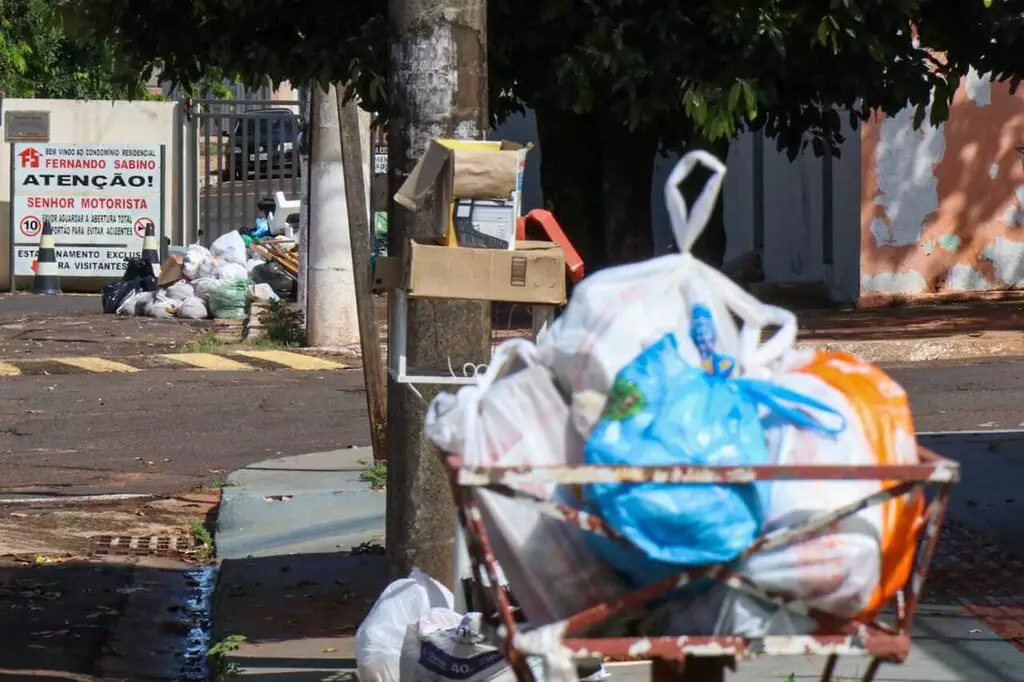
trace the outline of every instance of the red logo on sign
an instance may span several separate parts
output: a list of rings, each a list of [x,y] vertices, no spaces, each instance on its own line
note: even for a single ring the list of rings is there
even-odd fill
[[[29,215],[22,218],[19,224],[19,231],[25,236],[30,238],[38,236],[40,234],[43,224],[37,216]]]
[[[151,219],[147,217],[143,217],[136,220],[134,224],[134,231],[137,236],[141,238],[145,236],[147,226],[153,225],[155,230],[155,225]]]
[[[40,164],[41,156],[34,148],[27,148],[19,153],[22,168],[38,168]]]

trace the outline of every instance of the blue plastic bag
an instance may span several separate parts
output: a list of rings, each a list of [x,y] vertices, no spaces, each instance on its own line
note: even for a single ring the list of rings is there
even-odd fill
[[[701,349],[706,358],[703,368],[688,365],[681,356],[673,333],[648,348],[618,374],[603,415],[585,446],[584,461],[589,464],[651,466],[663,465],[754,466],[770,463],[758,406],[767,406],[768,412],[806,427],[824,429],[813,417],[782,403],[802,404],[832,413],[833,409],[794,392],[759,380],[729,378],[734,364],[728,357],[712,353],[713,340]],[[664,578],[684,567],[731,561],[751,545],[762,530],[763,516],[755,484],[631,484],[609,483],[586,486],[586,502],[629,542],[646,556],[647,561],[638,560],[630,548],[599,540],[594,547],[618,569],[642,583]],[[695,314],[695,336],[701,321]]]

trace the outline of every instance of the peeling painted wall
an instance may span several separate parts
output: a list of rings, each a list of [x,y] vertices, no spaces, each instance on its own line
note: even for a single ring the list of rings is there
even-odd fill
[[[912,128],[913,110],[868,122],[861,130],[860,253],[860,298],[917,297],[947,293],[987,292],[1024,287],[1024,169],[1017,148],[1024,147],[1024,91],[1012,97],[1006,85],[993,83],[972,69],[954,99],[948,122],[936,128],[926,124],[916,131]]]

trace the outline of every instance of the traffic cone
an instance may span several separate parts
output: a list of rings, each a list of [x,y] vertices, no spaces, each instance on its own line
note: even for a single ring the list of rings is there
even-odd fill
[[[155,236],[155,227],[153,222],[149,221],[147,224],[143,243],[142,258],[152,265],[160,264],[159,249],[158,242]]]
[[[55,244],[52,227],[50,221],[44,221],[40,242],[32,288],[32,293],[46,295],[61,295],[59,281],[59,270],[55,250]]]

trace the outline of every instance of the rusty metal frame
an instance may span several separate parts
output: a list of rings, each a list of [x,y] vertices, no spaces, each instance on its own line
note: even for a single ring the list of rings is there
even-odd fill
[[[560,467],[468,467],[459,455],[444,453],[460,521],[464,529],[474,573],[476,603],[498,616],[494,635],[521,682],[535,680],[520,647],[536,638],[557,637],[566,649],[582,657],[605,656],[620,660],[657,659],[682,662],[691,657],[710,657],[733,660],[765,655],[828,655],[822,681],[829,682],[839,654],[873,657],[862,680],[871,682],[881,662],[902,662],[910,650],[910,627],[941,529],[952,485],[959,480],[959,464],[919,447],[920,464],[848,467],[815,465],[739,467],[644,467],[583,465]],[[677,576],[642,588],[609,603],[595,605],[565,620],[526,630],[517,625],[509,596],[500,583],[496,563],[475,491],[482,488],[507,497],[533,502],[540,513],[597,534],[619,538],[598,516],[541,499],[522,490],[521,486],[532,484],[582,485],[607,482],[700,484],[713,483],[745,483],[770,480],[875,480],[883,482],[881,490],[827,514],[819,514],[803,522],[765,534],[733,562],[688,569]],[[895,595],[896,626],[880,622],[843,622],[782,595],[766,593],[731,568],[756,553],[779,548],[804,540],[867,508],[911,492],[923,492],[929,484],[938,487],[937,495],[927,504],[922,519],[924,525],[912,572],[905,587]],[[689,636],[580,639],[571,637],[621,612],[667,594],[698,579],[711,578],[816,620],[820,634],[781,637]]]

